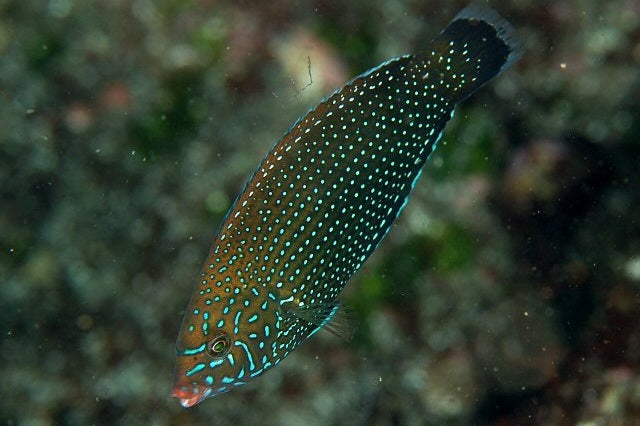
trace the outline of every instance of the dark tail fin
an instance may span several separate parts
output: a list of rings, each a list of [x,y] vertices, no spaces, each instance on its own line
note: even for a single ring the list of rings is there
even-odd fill
[[[508,67],[522,55],[522,48],[512,26],[496,12],[488,8],[472,4],[461,11],[435,39],[428,50],[418,55],[413,59],[424,63],[425,71],[424,77],[428,86],[440,92],[443,97],[454,103],[460,102]]]

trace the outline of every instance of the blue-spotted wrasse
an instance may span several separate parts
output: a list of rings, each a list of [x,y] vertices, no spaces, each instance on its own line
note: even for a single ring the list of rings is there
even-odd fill
[[[321,328],[331,328],[342,311],[338,296],[348,281],[380,243],[402,210],[426,160],[434,150],[456,105],[511,65],[522,52],[512,27],[494,11],[473,4],[460,12],[438,36],[421,52],[392,59],[356,77],[299,119],[268,154],[250,179],[228,213],[213,244],[184,317],[176,346],[175,382],[172,395],[185,407],[193,406],[208,397],[228,391],[253,380],[276,366],[302,342]]]

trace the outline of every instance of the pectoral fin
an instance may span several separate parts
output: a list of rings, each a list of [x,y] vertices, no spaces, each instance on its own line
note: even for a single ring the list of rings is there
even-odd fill
[[[350,340],[356,328],[356,323],[354,314],[343,307],[339,301],[332,301],[334,302],[295,307],[287,310],[288,313],[295,316],[316,326],[309,336],[315,334],[318,330],[323,329],[328,331],[340,338],[346,341]]]

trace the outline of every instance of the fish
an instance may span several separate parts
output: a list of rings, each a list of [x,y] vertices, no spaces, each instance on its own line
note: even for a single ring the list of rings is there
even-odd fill
[[[522,54],[522,46],[512,26],[494,10],[471,3],[459,13],[421,52],[392,58],[354,78],[296,121],[265,157],[227,213],[205,261],[178,334],[172,395],[185,407],[192,407],[205,399],[245,385],[275,367],[304,341],[323,328],[342,335],[348,327],[348,319],[338,297],[346,284],[381,242],[403,209],[428,157],[435,149],[456,105],[513,64]]]

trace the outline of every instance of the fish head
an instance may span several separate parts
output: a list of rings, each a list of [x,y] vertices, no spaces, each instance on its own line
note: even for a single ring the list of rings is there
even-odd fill
[[[199,403],[205,399],[231,389],[240,373],[242,366],[236,365],[231,336],[222,330],[205,341],[197,341],[195,346],[176,346],[176,360],[172,396],[179,399],[182,407],[190,407]]]
[[[171,396],[178,398],[182,406],[190,407],[199,403],[205,399],[231,390],[252,380],[277,363],[278,356],[277,349],[278,314],[275,310],[276,302],[272,299],[258,299],[253,292],[231,292],[231,294],[212,296],[212,304],[191,305],[186,313],[176,344],[176,359],[173,388]]]

